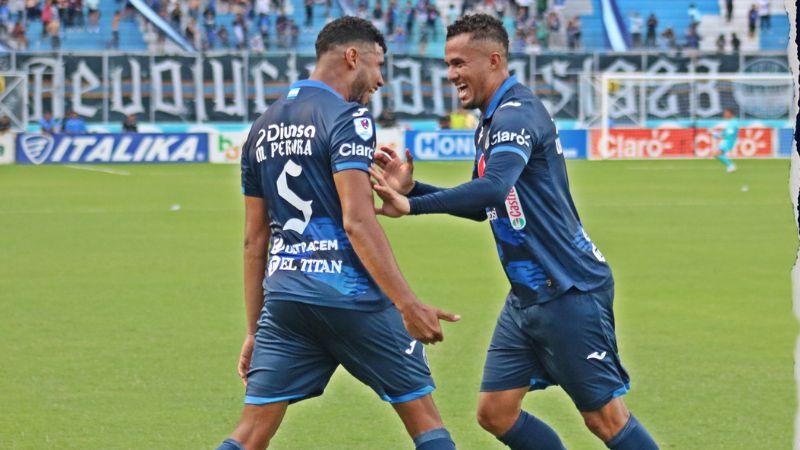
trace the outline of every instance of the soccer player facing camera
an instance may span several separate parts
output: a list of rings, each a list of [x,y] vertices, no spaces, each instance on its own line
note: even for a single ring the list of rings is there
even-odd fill
[[[475,135],[476,159],[471,181],[447,190],[413,181],[411,161],[403,162],[391,152],[375,158],[382,171],[373,170],[375,189],[385,202],[379,212],[392,217],[408,214],[446,213],[478,220],[489,219],[501,262],[512,287],[496,324],[485,362],[477,416],[480,425],[514,450],[565,448],[555,430],[520,408],[526,392],[560,384],[582,415],[588,428],[611,449],[654,449],[658,447],[644,426],[628,411],[621,398],[629,390],[629,377],[620,360],[616,343],[613,308],[614,285],[611,269],[582,226],[569,191],[565,161],[554,122],[538,98],[508,72],[508,36],[500,20],[484,14],[466,15],[448,27],[445,54],[449,80],[455,85],[462,106],[467,109],[479,108],[482,113]]]
[[[245,405],[239,424],[219,449],[264,449],[276,431],[290,403],[320,395],[339,364],[394,407],[419,450],[451,450],[456,449],[430,396],[435,387],[421,345],[443,340],[439,319],[453,321],[459,318],[420,302],[402,276],[386,237],[376,219],[368,170],[374,158],[376,138],[373,120],[366,106],[371,94],[384,84],[381,72],[386,47],[383,36],[367,20],[345,16],[324,26],[316,41],[317,65],[308,80],[298,81],[253,124],[245,144],[241,164],[242,188],[245,198],[244,276],[247,329],[237,370],[246,384]]]

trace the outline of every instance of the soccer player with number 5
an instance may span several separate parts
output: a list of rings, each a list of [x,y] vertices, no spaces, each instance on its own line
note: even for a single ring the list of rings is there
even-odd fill
[[[372,170],[376,192],[385,202],[378,212],[393,217],[408,214],[446,213],[490,222],[502,265],[512,286],[496,325],[486,358],[477,415],[480,425],[514,450],[564,449],[558,434],[544,422],[520,409],[526,392],[559,384],[571,398],[590,430],[613,450],[650,450],[658,447],[644,426],[628,411],[621,397],[629,390],[629,378],[618,354],[613,310],[614,282],[609,266],[584,229],[570,194],[565,163],[554,122],[538,98],[508,72],[508,36],[500,20],[484,14],[463,16],[448,27],[445,54],[449,80],[454,84],[464,109],[480,108],[482,115],[475,135],[476,159],[471,181],[447,190],[413,181],[409,151],[404,163],[389,148],[375,158],[382,170]]]
[[[443,336],[439,320],[456,321],[459,317],[419,302],[401,274],[383,230],[376,219],[368,170],[374,158],[376,138],[373,120],[366,106],[371,95],[384,84],[381,72],[386,47],[383,36],[368,20],[345,16],[324,26],[316,41],[317,64],[309,79],[297,82],[253,124],[243,150],[241,168],[245,210],[244,276],[247,328],[237,372],[246,384],[245,407],[235,432],[218,448],[228,450],[265,448],[281,422],[289,403],[320,395],[339,364],[393,406],[419,450],[455,450],[431,397],[434,386],[421,344],[441,341]]]

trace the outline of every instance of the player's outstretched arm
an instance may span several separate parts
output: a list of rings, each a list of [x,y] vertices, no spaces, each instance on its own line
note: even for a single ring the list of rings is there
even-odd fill
[[[245,196],[244,263],[244,289],[246,313],[247,331],[242,347],[238,365],[238,373],[245,384],[251,360],[255,334],[257,329],[257,323],[263,304],[263,290],[262,286],[267,256],[267,249],[270,237],[270,230],[268,226],[266,208],[263,198],[249,196]]]
[[[401,273],[388,241],[375,215],[370,181],[367,174],[359,170],[345,170],[335,173],[334,179],[342,207],[344,227],[352,246],[362,263],[379,286],[400,311],[407,329],[412,337],[423,343],[433,343],[444,340],[439,320],[456,321],[461,317],[421,303],[411,289]]]

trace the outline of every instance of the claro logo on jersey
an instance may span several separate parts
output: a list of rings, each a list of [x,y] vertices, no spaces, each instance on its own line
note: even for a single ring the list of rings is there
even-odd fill
[[[55,135],[21,134],[17,136],[17,162],[22,163],[84,163],[195,162],[208,161],[208,134],[104,134]]]
[[[367,145],[360,144],[354,143],[344,143],[339,147],[339,151],[340,155],[347,157],[348,156],[365,156],[372,160],[375,151],[374,147]]]
[[[515,187],[512,187],[505,201],[506,209],[513,229],[520,230],[524,228],[526,224],[525,216]]]
[[[499,131],[492,135],[490,141],[490,145],[496,145],[502,143],[515,143],[521,146],[531,146],[531,137],[523,127],[519,133],[506,131]]]

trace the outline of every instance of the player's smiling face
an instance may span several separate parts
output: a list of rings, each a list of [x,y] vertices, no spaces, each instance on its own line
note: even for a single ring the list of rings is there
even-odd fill
[[[376,42],[371,46],[364,45],[359,48],[359,61],[358,72],[351,88],[351,95],[349,100],[358,102],[364,105],[368,105],[371,95],[384,85],[381,69],[384,63],[384,55],[383,50]]]
[[[465,109],[484,108],[488,102],[486,93],[487,77],[491,70],[491,54],[487,48],[487,43],[481,40],[473,40],[471,33],[463,33],[448,39],[445,46],[445,61],[448,67],[448,79],[455,86],[461,104]]]

